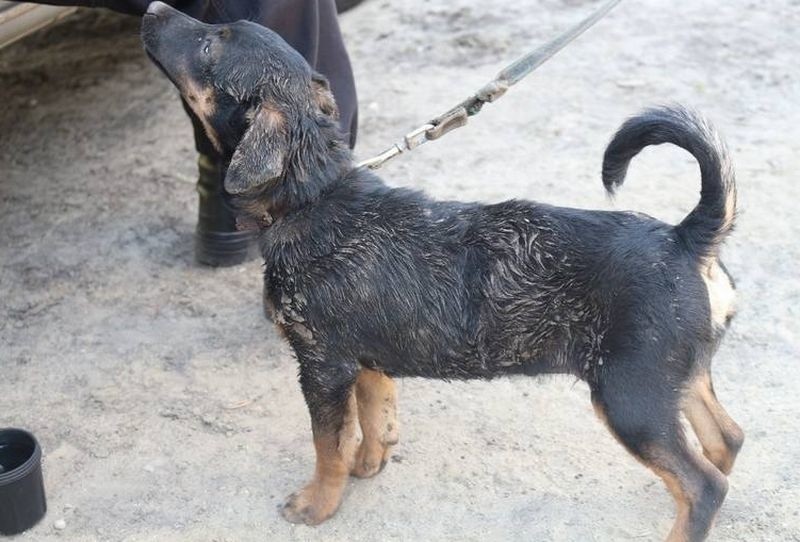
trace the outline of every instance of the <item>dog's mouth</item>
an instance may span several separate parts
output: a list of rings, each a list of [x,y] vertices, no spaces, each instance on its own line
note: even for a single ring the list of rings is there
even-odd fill
[[[148,47],[145,47],[145,53],[149,58],[156,66],[160,71],[169,77],[169,75],[163,65],[156,56],[152,53]]]
[[[158,32],[155,27],[159,18],[155,13],[145,12],[142,17],[140,34],[145,47],[145,49],[150,49],[158,34]]]
[[[158,18],[155,14],[147,12],[142,16],[141,37],[145,52],[150,59],[165,75],[169,76],[169,75],[163,65],[153,52],[157,48],[158,32],[153,26]]]

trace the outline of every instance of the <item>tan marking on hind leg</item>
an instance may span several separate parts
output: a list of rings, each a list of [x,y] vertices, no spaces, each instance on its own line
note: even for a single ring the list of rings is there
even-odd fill
[[[356,453],[361,442],[361,432],[359,427],[355,392],[352,391],[349,398],[342,426],[338,432],[327,432],[321,429],[315,429],[314,442],[316,453],[316,464],[314,477],[306,486],[289,497],[281,510],[284,517],[292,523],[319,524],[333,515],[339,507],[349,474],[353,466]]]
[[[678,449],[673,450],[666,448],[651,448],[646,458],[641,461],[662,479],[676,502],[676,516],[674,524],[665,542],[700,542],[706,538],[728,490],[727,479],[707,460],[681,443]],[[684,457],[680,459],[676,454],[677,450],[682,448]]]
[[[674,523],[668,536],[665,542],[686,542],[688,539],[686,535],[690,518],[690,503],[680,484],[679,480],[674,474],[650,464],[642,462],[661,478],[675,501],[676,505],[676,517]]]
[[[691,394],[685,401],[683,411],[699,440],[705,456],[724,474],[728,474],[733,463],[729,458],[729,454],[720,430],[701,398]]]
[[[699,376],[692,384],[685,399],[683,411],[695,432],[703,448],[704,455],[722,472],[727,475],[731,472],[738,452],[743,443],[744,437],[743,431],[727,413],[717,399],[714,392],[710,376],[707,372]]]
[[[656,473],[663,481],[675,500],[677,512],[674,524],[667,538],[667,542],[698,542],[705,539],[727,491],[727,479],[709,461],[697,452],[689,448],[679,430],[673,434],[671,439],[658,443],[643,444],[635,437],[625,437],[614,429],[607,413],[601,405],[593,400],[593,405],[598,416],[607,426],[615,438],[631,452],[636,459]]]
[[[391,448],[398,440],[399,429],[396,414],[396,389],[393,380],[382,373],[367,369],[362,369],[357,379],[356,388],[359,418],[364,438],[357,453],[352,475],[363,478],[374,476],[382,470],[388,460]]]

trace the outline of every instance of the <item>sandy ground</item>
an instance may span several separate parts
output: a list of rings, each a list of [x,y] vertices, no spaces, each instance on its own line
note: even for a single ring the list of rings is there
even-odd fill
[[[557,540],[561,541],[656,540],[665,537],[672,520],[672,501],[660,481],[626,454],[593,416],[586,386],[569,378],[519,379],[453,384],[408,379],[400,384],[401,441],[385,471],[372,481],[352,481],[339,515],[319,528],[288,525],[276,507],[311,474],[313,456],[308,419],[290,352],[261,314],[259,262],[214,271],[192,263],[192,234],[195,223],[194,152],[187,121],[172,88],[141,53],[135,19],[86,10],[0,53],[0,424],[32,429],[43,445],[50,510],[45,520],[18,540],[229,540]],[[699,176],[691,157],[668,147],[649,150],[634,162],[628,184],[614,204],[605,199],[598,174],[605,142],[625,116],[648,104],[677,101],[697,107],[715,121],[730,143],[739,179],[741,219],[723,254],[739,285],[741,310],[715,362],[716,391],[748,435],[711,540],[800,540],[800,364],[797,203],[800,198],[799,2],[684,2],[679,10],[663,1],[624,2],[613,15],[462,130],[386,167],[382,173],[391,184],[421,187],[440,197],[492,201],[518,196],[577,207],[636,209],[675,223],[698,199]],[[582,0],[447,2],[371,0],[341,19],[356,72],[362,106],[359,154],[364,158],[469,93],[509,60],[584,15],[593,4]]]

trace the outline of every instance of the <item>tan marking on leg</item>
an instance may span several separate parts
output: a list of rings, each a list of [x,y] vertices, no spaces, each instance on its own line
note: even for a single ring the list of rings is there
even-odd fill
[[[394,381],[382,373],[367,369],[361,369],[356,384],[359,418],[364,439],[356,455],[355,463],[352,472],[354,476],[364,478],[373,476],[382,470],[388,460],[391,448],[398,440],[399,430],[396,414],[396,391]]]
[[[668,536],[665,542],[689,542],[686,533],[689,520],[690,504],[683,490],[677,477],[671,473],[652,464],[642,461],[641,462],[661,478],[675,501],[676,505],[676,517],[672,527]]]
[[[719,428],[702,400],[691,392],[684,402],[683,412],[690,423],[702,446],[704,455],[725,474],[729,474],[732,464],[728,459],[728,451]]]
[[[729,318],[735,314],[735,291],[729,277],[721,267],[715,260],[700,273],[707,287],[712,323],[719,328],[724,328]]]
[[[702,456],[688,448],[684,448],[691,460],[689,470],[686,464],[682,467],[674,451],[652,447],[642,456],[634,454],[635,458],[661,478],[676,503],[676,518],[665,542],[698,542],[705,539],[727,492],[728,485],[726,477]],[[702,473],[699,479],[697,473]]]
[[[743,444],[744,434],[740,427],[727,413],[717,399],[714,393],[710,375],[706,372],[696,378],[686,396],[683,411],[699,439],[706,457],[724,474],[730,474],[739,450]]]
[[[347,408],[342,429],[340,430],[338,448],[340,454],[349,469],[352,468],[356,453],[363,440],[363,435],[359,423],[357,400],[356,392],[354,389],[349,396]]]
[[[648,453],[648,457],[641,461],[662,479],[676,502],[676,518],[666,542],[698,542],[705,539],[715,519],[717,513],[727,492],[727,480],[714,466],[701,456],[687,447],[686,450],[691,461],[688,465],[681,466],[673,451],[665,449],[651,448]],[[702,473],[699,479],[693,472]]]
[[[662,479],[675,500],[677,512],[675,521],[666,542],[694,542],[704,539],[727,492],[727,480],[715,467],[702,456],[688,447],[683,439],[677,442],[674,450],[652,445],[642,452],[632,454],[638,461],[650,469]],[[602,405],[592,401],[596,414],[620,443],[631,451],[611,426]],[[697,530],[703,530],[698,538]]]
[[[282,509],[283,516],[292,523],[319,524],[333,515],[339,507],[349,474],[352,468],[356,452],[361,442],[361,432],[359,427],[355,392],[351,392],[342,426],[338,432],[328,433],[321,429],[315,430],[314,443],[316,451],[316,465],[314,477],[304,488],[290,496]]]

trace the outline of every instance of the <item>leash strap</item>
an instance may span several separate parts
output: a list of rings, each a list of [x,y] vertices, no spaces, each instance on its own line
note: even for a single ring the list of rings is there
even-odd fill
[[[373,170],[380,168],[384,163],[405,152],[410,151],[429,141],[435,140],[455,129],[466,125],[469,117],[480,112],[484,104],[493,102],[504,95],[506,91],[549,59],[601,19],[622,0],[609,0],[589,16],[563,33],[517,60],[498,73],[496,77],[471,96],[443,114],[438,116],[405,135],[403,139],[373,158],[358,163],[356,167],[366,167]]]

